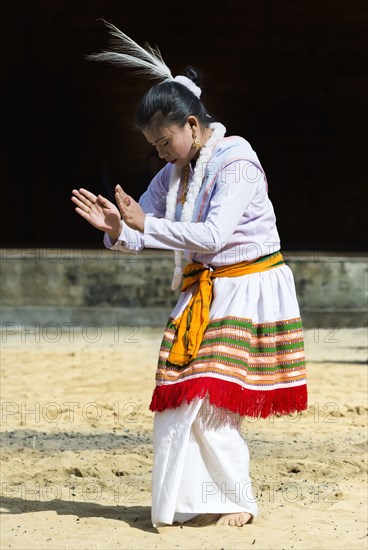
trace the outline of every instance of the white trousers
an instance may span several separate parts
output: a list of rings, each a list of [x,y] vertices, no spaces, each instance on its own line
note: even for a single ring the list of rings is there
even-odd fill
[[[154,462],[152,476],[152,524],[157,526],[187,521],[200,514],[247,512],[256,517],[258,510],[252,491],[251,481],[249,475],[249,454],[247,444],[240,432],[241,416],[211,406],[206,400],[198,398],[175,409],[154,413]]]

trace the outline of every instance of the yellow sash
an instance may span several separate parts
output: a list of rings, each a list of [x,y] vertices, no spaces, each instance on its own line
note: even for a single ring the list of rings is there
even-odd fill
[[[209,322],[209,314],[212,297],[212,279],[219,277],[235,277],[263,271],[276,267],[285,263],[282,255],[279,251],[274,253],[249,262],[242,262],[218,268],[212,270],[199,263],[190,263],[184,269],[183,276],[184,280],[182,286],[181,291],[185,291],[194,283],[198,282],[198,288],[180,317],[173,321],[177,329],[177,337],[172,347],[168,358],[168,362],[180,366],[187,365],[190,361],[196,357],[206,329]]]

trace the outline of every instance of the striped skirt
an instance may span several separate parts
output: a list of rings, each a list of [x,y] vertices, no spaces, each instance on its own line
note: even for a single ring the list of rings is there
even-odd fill
[[[237,277],[221,277],[213,280],[213,298],[210,310],[210,322],[205,332],[197,357],[181,368],[168,362],[170,350],[176,337],[176,328],[172,321],[180,316],[195,291],[195,285],[181,294],[177,304],[171,313],[162,339],[156,375],[156,384],[150,406],[151,411],[162,411],[179,407],[184,402],[190,403],[194,398],[207,398],[212,405],[245,416],[264,418],[272,414],[286,414],[307,409],[307,393],[303,330],[292,270],[285,264],[269,270]]]

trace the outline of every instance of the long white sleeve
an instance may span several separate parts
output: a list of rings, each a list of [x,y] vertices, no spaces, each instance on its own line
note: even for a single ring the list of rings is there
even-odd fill
[[[218,251],[227,244],[230,238],[234,233],[256,192],[260,180],[253,181],[235,178],[231,181],[228,172],[218,174],[217,188],[211,200],[210,209],[205,221],[196,223],[180,222],[174,222],[150,216],[146,217],[144,228],[144,246],[148,248],[155,248],[175,250],[189,250],[193,252],[211,252]],[[250,162],[243,161],[246,169]]]
[[[139,253],[143,249],[144,245],[144,238],[143,233],[132,229],[127,226],[123,220],[122,223],[122,230],[117,240],[114,244],[107,233],[104,234],[103,243],[105,247],[114,250],[118,250],[122,252],[129,253]]]
[[[194,222],[169,221],[165,219],[166,203],[172,165],[166,165],[152,181],[147,190],[141,197],[139,202],[146,215],[143,232],[132,230],[125,223],[117,243],[112,243],[106,234],[103,243],[109,248],[135,254],[145,248],[183,251],[188,260],[217,266],[252,260],[279,249],[280,243],[273,206],[268,196],[267,184],[264,173],[257,156],[248,142],[238,136],[234,136],[220,140],[208,165],[194,211]],[[176,219],[180,219],[182,205],[178,202]]]

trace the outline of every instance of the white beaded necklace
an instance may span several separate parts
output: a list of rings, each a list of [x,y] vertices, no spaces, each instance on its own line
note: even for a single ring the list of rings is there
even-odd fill
[[[214,145],[219,139],[223,138],[226,132],[226,128],[220,123],[211,123],[209,127],[213,130],[212,134],[200,151],[200,154],[197,160],[193,175],[193,179],[189,186],[182,212],[180,221],[185,222],[191,222],[197,197],[201,188],[207,164],[211,157]],[[172,170],[168,192],[166,200],[166,211],[165,218],[171,221],[175,221],[175,216],[178,194],[181,178],[181,168],[174,166]],[[171,287],[173,291],[178,288],[182,278],[182,251],[174,251],[175,259],[175,268]]]

